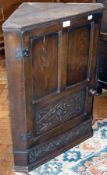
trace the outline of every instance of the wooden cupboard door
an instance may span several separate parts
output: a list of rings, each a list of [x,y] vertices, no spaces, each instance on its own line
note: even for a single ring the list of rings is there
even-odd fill
[[[67,30],[63,31],[44,35],[36,38],[32,40],[32,73],[33,95],[33,102],[34,100],[33,110],[35,121],[35,137],[43,137],[42,134],[44,135],[46,131],[47,136],[40,140],[39,143],[43,140],[47,140],[55,135],[57,135],[57,132],[61,133],[62,132],[60,128],[64,123],[65,128],[63,128],[63,132],[69,129],[65,122],[67,121],[72,122],[73,118],[86,112],[85,111],[86,89],[83,82],[87,79],[88,62],[89,46],[89,31],[86,27],[85,29],[81,29],[78,32],[77,29],[72,30]],[[78,45],[83,43],[86,44],[84,50],[78,49],[78,55],[76,55],[76,52]],[[81,39],[77,44],[77,39],[76,37],[77,33],[81,31],[82,42]],[[78,88],[78,83],[82,83],[82,86]],[[84,30],[86,33],[86,37],[83,38],[84,34]],[[81,65],[77,64],[81,59]],[[75,86],[75,91],[73,86],[73,85]],[[79,51],[80,50],[81,54],[80,55]],[[74,37],[74,38],[73,40],[72,36]],[[75,41],[76,45],[74,45]],[[71,48],[73,44],[73,48]],[[85,52],[83,52],[86,51],[86,55]],[[82,58],[81,57],[82,54]]]
[[[66,121],[71,120],[75,117],[82,114],[87,114],[87,110],[85,104],[88,97],[87,87],[94,88],[92,84],[93,79],[95,79],[95,72],[93,72],[93,67],[95,67],[95,59],[92,60],[92,51],[93,37],[92,37],[94,29],[94,24],[89,23],[80,27],[69,28],[64,30],[53,33],[48,33],[44,35],[36,37],[31,40],[32,50],[32,75],[33,97],[33,109],[35,120],[35,132],[37,136],[43,133],[58,127]],[[63,124],[66,125],[66,123]]]
[[[59,28],[55,27],[55,31],[50,27],[46,29],[41,31],[37,30],[32,32],[32,36],[30,37],[31,71],[31,80],[28,84],[32,90],[32,102],[33,120],[31,121],[33,124],[33,136],[29,145],[28,159],[28,163],[31,169],[36,166],[40,165],[40,162],[44,162],[49,159],[76,144],[87,138],[92,135],[92,109],[93,97],[91,93],[95,86],[95,77],[96,69],[95,71],[96,59],[96,46],[98,38],[99,31],[99,27],[97,23],[92,20],[91,21],[79,24],[74,23],[73,27]]]

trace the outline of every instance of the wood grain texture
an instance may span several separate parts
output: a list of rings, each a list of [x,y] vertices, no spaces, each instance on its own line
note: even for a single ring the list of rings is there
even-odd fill
[[[99,24],[103,7],[101,4],[81,4],[46,4],[48,5],[37,3],[23,3],[4,25],[5,48],[8,78],[11,114],[14,158],[15,171],[25,171],[27,172],[33,168],[35,168],[48,160],[59,154],[63,151],[79,143],[88,137],[92,135],[92,113],[93,97],[89,92],[90,88],[94,88],[95,82],[95,78],[96,53],[98,33],[92,24]],[[36,150],[36,155],[33,159],[33,163],[28,161],[30,149],[40,148]],[[42,114],[39,121],[42,124],[38,130],[37,112],[39,112],[36,106],[39,106]],[[90,71],[93,76],[93,79],[87,79],[88,69],[88,60],[92,65]],[[71,77],[73,72],[76,72],[74,82],[70,79],[69,88],[67,85],[67,76]],[[54,29],[54,23],[56,31],[57,25],[59,30],[55,32],[50,31],[46,29],[52,25]],[[92,60],[89,51],[90,45],[92,38],[94,44],[93,44],[90,52],[94,55]],[[74,56],[69,58],[68,63],[66,64],[68,47],[71,52],[68,54]],[[41,156],[43,151],[47,146],[47,142],[50,145],[44,156]],[[62,22],[69,20],[71,24],[65,27]],[[74,38],[70,37],[69,33],[73,31],[75,33]],[[23,50],[25,50],[28,49],[28,55],[23,55]],[[42,35],[38,37],[39,31],[39,27],[41,27]],[[69,71],[67,73],[67,65],[68,64],[71,66]],[[92,15],[93,13],[92,19],[88,20],[88,15]],[[24,24],[25,16],[29,19]],[[93,29],[94,31],[94,35],[89,35]],[[66,109],[71,113],[65,115]],[[18,58],[16,53],[17,49],[19,51]],[[78,59],[80,63],[79,62],[78,71],[76,68],[78,64]],[[83,100],[78,101],[81,95]],[[45,116],[44,109],[48,110]],[[57,92],[55,95],[53,99],[53,92]],[[50,125],[44,130],[42,129],[48,125]],[[71,137],[73,133],[73,137],[69,138],[69,132]],[[77,41],[79,41],[79,45],[76,45]],[[34,111],[36,111],[36,115],[34,117]],[[90,28],[86,28],[89,24]],[[78,54],[76,54],[76,50],[78,50]],[[82,105],[80,110],[78,107]],[[47,117],[45,121],[42,119]],[[62,118],[60,122],[58,118]],[[73,132],[73,130],[77,130],[77,132]],[[68,137],[67,144],[66,141],[67,136]],[[86,132],[83,132],[85,127]],[[63,24],[59,29],[61,23]],[[35,36],[31,35],[35,33]],[[57,104],[59,108],[56,108]],[[73,110],[67,108],[73,108]],[[71,121],[73,125],[70,125]],[[35,15],[35,10],[37,10]],[[69,47],[73,45],[74,47]],[[39,156],[39,151],[41,155]]]
[[[11,132],[11,128],[9,111],[8,92],[7,83],[6,70],[5,65],[2,54],[0,57],[0,174],[3,175],[15,175],[12,170],[13,170],[13,162],[12,145]],[[94,113],[93,111],[94,117],[94,122],[99,119],[102,119],[107,118],[107,91],[104,91],[103,95],[101,96],[95,97],[94,104]]]
[[[43,3],[24,3],[13,15],[5,24],[4,32],[6,60],[9,90],[10,104],[12,126],[13,146],[14,158],[15,162],[14,165],[16,171],[23,171],[27,172],[32,169],[44,163],[48,160],[60,154],[62,150],[66,150],[69,145],[69,148],[79,143],[88,137],[92,135],[92,115],[93,97],[89,90],[95,87],[95,76],[96,54],[97,42],[96,38],[98,38],[99,34],[96,29],[97,23],[99,29],[99,24],[103,7],[101,4],[78,4],[47,4],[47,6]],[[36,154],[39,155],[39,151],[42,150],[40,154],[44,154],[42,152],[45,148],[42,149],[42,145],[47,145],[48,142],[50,146],[48,150],[43,156],[35,156],[32,163],[28,161],[29,151],[34,148],[40,148]],[[93,79],[88,79],[87,75],[89,71],[88,61],[92,64],[89,73],[93,75]],[[60,29],[59,28],[62,21],[70,19],[70,24],[65,27],[63,22]],[[42,32],[42,36],[38,36],[39,32],[36,33],[37,29],[39,31],[40,24],[44,24],[41,28]],[[52,24],[54,29],[54,24],[59,30],[55,32],[51,31],[51,26]],[[69,138],[69,132],[71,133],[76,129],[78,134],[74,132],[73,137]],[[26,16],[28,16],[26,23],[22,23]],[[88,20],[88,15],[93,15],[92,19]],[[24,55],[24,50],[28,49],[28,54]],[[67,85],[67,78],[73,76],[73,79],[70,78]],[[89,49],[93,38],[93,42],[91,50]],[[82,132],[83,128],[86,127],[86,132]],[[67,137],[68,136],[67,143],[63,145]],[[18,58],[16,53],[17,49],[19,51]],[[71,66],[67,71],[67,64]],[[94,29],[94,35],[89,34],[93,31]],[[37,10],[36,17],[34,11]],[[91,58],[90,53],[94,56]],[[95,26],[91,25],[95,22]],[[35,37],[31,35],[35,33]],[[72,126],[68,124],[72,122]],[[67,55],[67,50],[70,53]],[[40,110],[37,109],[39,105]],[[57,142],[61,139],[61,141]]]
[[[94,100],[93,112],[94,118],[93,117],[94,121],[101,119],[107,119],[107,90],[103,90],[103,92],[101,96],[96,96]]]
[[[87,25],[75,30],[69,30],[68,34],[69,40],[68,52],[67,65],[67,86],[84,81],[87,79],[88,79],[88,74],[87,74],[89,58],[90,40],[90,25]]]
[[[8,95],[7,80],[5,64],[3,59],[1,57],[3,56],[0,56],[0,174],[5,175],[14,175],[13,171],[12,173],[13,165],[13,159],[12,146],[11,129],[10,119],[9,108]]]
[[[47,5],[44,3],[31,3],[33,4],[27,3],[23,3],[8,19],[3,25],[3,29],[6,30],[6,28],[15,29],[19,29],[26,28],[26,27],[31,29],[31,27],[33,28],[42,24],[53,22],[54,24],[58,19],[58,21],[63,22],[63,21],[68,19],[69,18],[80,17],[78,16],[88,14],[90,13],[102,11],[103,5],[99,3],[100,4],[92,3],[88,3],[88,5],[85,3],[73,3],[69,4],[61,3],[47,3]],[[35,12],[36,10],[36,14]],[[27,17],[27,21],[26,19]],[[26,20],[26,24],[25,22]]]
[[[46,96],[46,95],[57,91],[58,81],[58,44],[58,34],[56,33],[52,33],[54,34],[45,35],[41,37],[34,39],[33,43],[32,44],[33,48],[32,53],[33,57],[32,61],[33,73],[33,81],[34,95],[36,99]],[[50,51],[51,49],[51,53]],[[53,71],[54,69],[54,73]]]
[[[100,43],[98,57],[97,75],[98,79],[98,87],[99,91],[102,91],[102,88],[107,89],[107,1],[105,0],[97,0],[97,2],[103,3],[105,8],[104,9],[102,17],[101,28]]]
[[[104,8],[102,20],[101,31],[101,33],[105,33],[106,35],[107,31],[107,1],[105,0],[97,0],[98,3],[103,3],[105,8]]]

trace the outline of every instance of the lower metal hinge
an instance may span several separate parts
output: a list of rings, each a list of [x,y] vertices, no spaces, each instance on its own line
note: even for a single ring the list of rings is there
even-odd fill
[[[27,48],[16,48],[16,58],[20,60],[21,59],[27,58],[29,55],[29,49]]]

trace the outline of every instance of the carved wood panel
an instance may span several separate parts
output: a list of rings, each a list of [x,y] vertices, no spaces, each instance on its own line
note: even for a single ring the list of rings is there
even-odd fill
[[[73,117],[77,116],[84,112],[85,96],[85,91],[81,91],[79,92],[74,94],[68,97],[66,97],[58,102],[55,101],[54,104],[51,104],[46,107],[41,109],[41,110],[35,112],[36,131],[37,134],[40,134],[45,132],[50,129],[51,129],[56,126],[61,124],[61,123],[70,119],[73,119]]]
[[[91,122],[93,121],[89,120],[87,121],[82,124],[81,124],[77,127],[71,131],[71,130],[65,133],[50,140],[38,146],[36,146],[33,148],[29,150],[28,155],[28,160],[29,164],[31,164],[36,161],[38,162],[38,160],[43,158],[47,156],[49,156],[49,154],[52,154],[59,149],[63,148],[64,147],[69,145],[70,144],[75,143],[75,139],[79,138],[80,137],[82,138],[84,136],[84,132],[87,136],[91,134],[92,134]]]

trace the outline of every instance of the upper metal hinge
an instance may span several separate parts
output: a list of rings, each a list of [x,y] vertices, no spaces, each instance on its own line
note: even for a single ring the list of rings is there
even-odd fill
[[[29,49],[27,48],[17,48],[16,51],[16,58],[20,60],[21,59],[27,58],[29,55]]]

